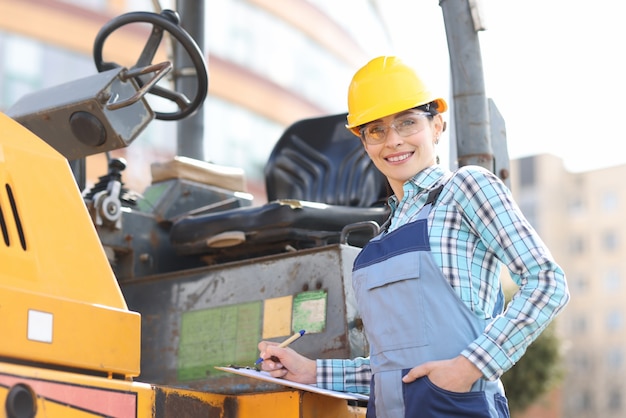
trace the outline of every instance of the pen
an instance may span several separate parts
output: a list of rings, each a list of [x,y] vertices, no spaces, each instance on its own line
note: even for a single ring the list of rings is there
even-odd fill
[[[277,346],[283,348],[284,348],[305,334],[306,330],[300,330],[284,341]],[[257,365],[264,361],[265,360],[261,357],[260,357],[256,360],[255,365]]]

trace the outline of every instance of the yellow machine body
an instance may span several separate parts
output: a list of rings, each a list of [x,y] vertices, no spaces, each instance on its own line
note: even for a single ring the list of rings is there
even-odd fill
[[[4,115],[0,115],[0,280],[0,316],[5,319],[0,322],[0,332],[3,342],[0,346],[0,356],[14,359],[131,377],[139,375],[140,355],[140,315],[128,310],[74,179],[67,160],[51,147],[16,122]]]

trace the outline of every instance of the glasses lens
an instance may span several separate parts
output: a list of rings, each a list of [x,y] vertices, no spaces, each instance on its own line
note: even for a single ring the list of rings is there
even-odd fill
[[[400,118],[394,121],[393,125],[400,136],[404,136],[403,137],[411,135],[423,130],[425,123],[425,119],[423,116],[415,114],[416,115],[412,115]]]
[[[387,128],[384,124],[370,124],[365,127],[365,137],[368,141],[377,143],[385,140]]]
[[[413,113],[397,118],[389,126],[381,123],[376,123],[370,124],[364,127],[362,132],[367,142],[371,144],[378,144],[383,142],[386,138],[389,128],[393,128],[400,136],[405,137],[422,131],[426,125],[426,120],[430,113]]]

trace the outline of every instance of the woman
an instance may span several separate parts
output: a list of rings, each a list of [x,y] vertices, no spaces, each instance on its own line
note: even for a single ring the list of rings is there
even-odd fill
[[[499,377],[517,362],[529,345],[562,309],[569,299],[564,273],[515,203],[509,190],[496,176],[481,167],[465,166],[452,173],[437,165],[436,146],[446,125],[441,114],[448,109],[445,100],[432,95],[415,72],[395,57],[379,57],[369,62],[354,75],[349,89],[347,127],[360,138],[367,153],[375,165],[388,179],[393,195],[389,200],[392,213],[381,234],[370,241],[355,259],[352,281],[370,348],[370,357],[347,360],[310,360],[287,348],[280,348],[269,342],[259,343],[264,368],[274,376],[337,390],[370,393],[367,416],[380,418],[433,417],[509,417],[508,406]],[[504,310],[500,274],[501,263],[507,267],[519,290]]]

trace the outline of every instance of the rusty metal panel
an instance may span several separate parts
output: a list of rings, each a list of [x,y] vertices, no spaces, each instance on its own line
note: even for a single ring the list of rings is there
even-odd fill
[[[224,406],[228,403],[225,398],[223,404],[212,404],[203,399],[166,388],[155,387],[154,418],[181,417],[223,418]]]
[[[216,393],[243,393],[277,389],[276,385],[225,374],[214,369],[214,366],[238,365],[251,367],[258,356],[257,343],[262,339],[280,341],[288,337],[293,331],[307,326],[307,334],[293,344],[293,348],[312,358],[339,358],[367,355],[368,349],[356,309],[350,280],[353,261],[360,248],[337,244],[323,247],[147,278],[121,284],[128,307],[142,314],[142,352],[140,381],[204,390]]]

